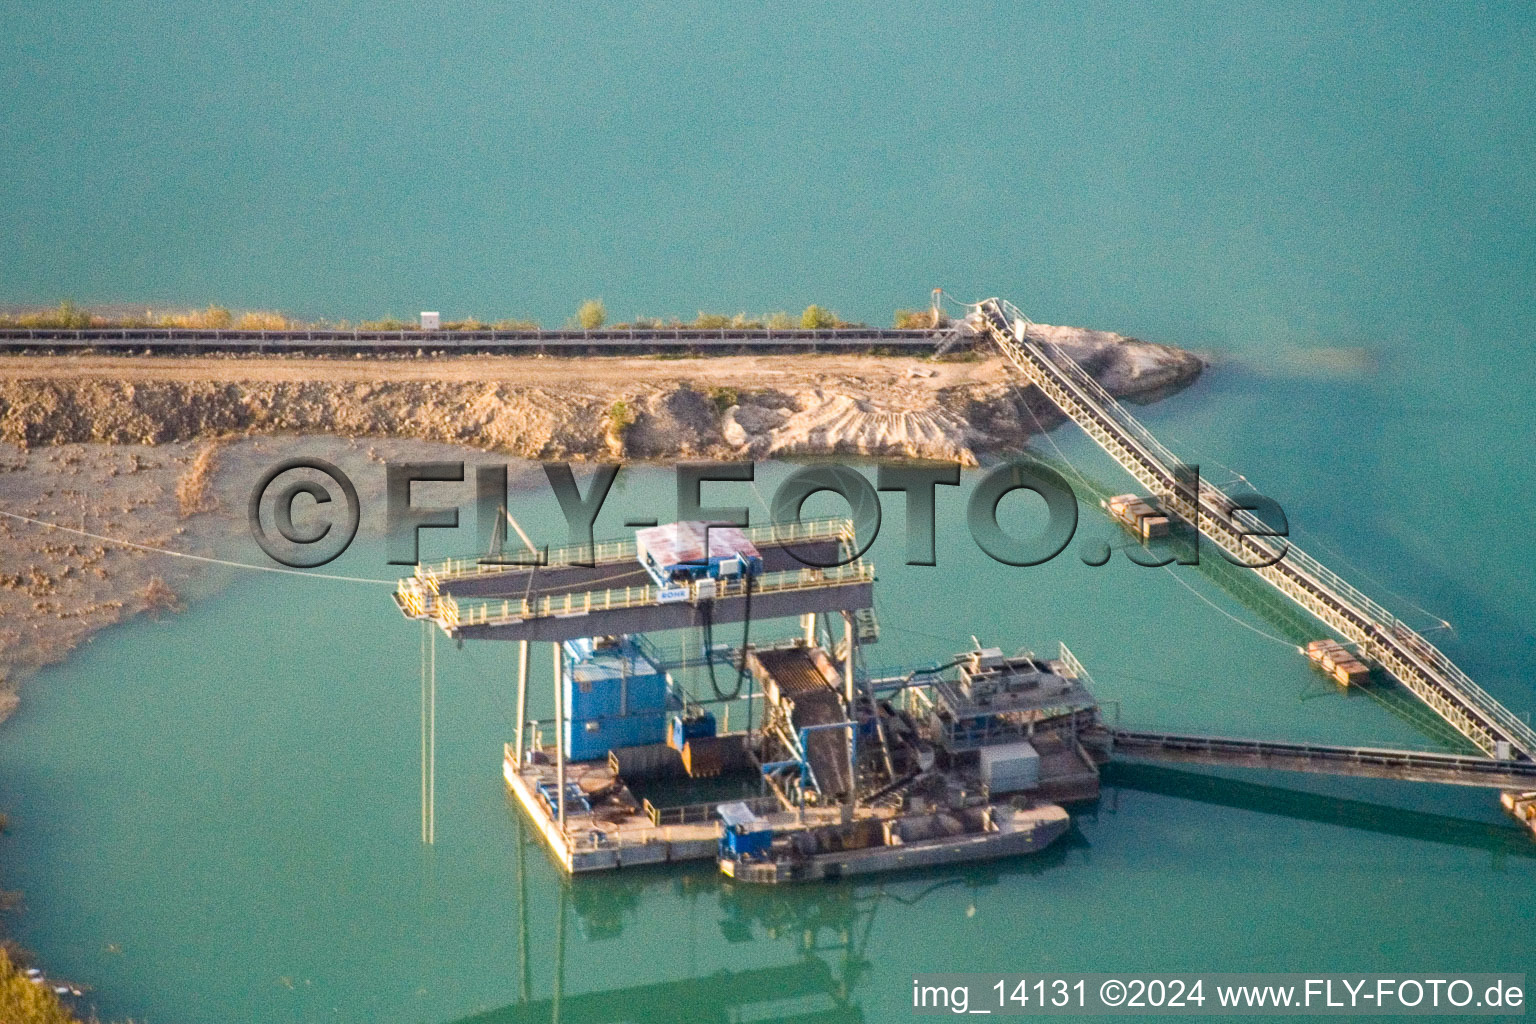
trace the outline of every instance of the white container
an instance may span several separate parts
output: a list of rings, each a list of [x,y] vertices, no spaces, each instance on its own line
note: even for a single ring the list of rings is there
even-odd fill
[[[1009,792],[1038,788],[1040,772],[1040,758],[1034,747],[1027,740],[1016,743],[984,747],[979,752],[981,777],[993,793]]]
[[[420,314],[420,326],[422,330],[436,331],[440,329],[441,320],[439,312],[431,311],[422,311]]]

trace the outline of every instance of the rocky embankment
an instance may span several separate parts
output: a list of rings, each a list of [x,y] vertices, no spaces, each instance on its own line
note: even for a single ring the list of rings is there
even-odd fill
[[[0,361],[0,440],[27,447],[67,443],[164,444],[238,435],[286,433],[405,438],[472,445],[530,459],[757,458],[815,453],[954,459],[973,465],[982,454],[1018,449],[1028,436],[1060,419],[1054,408],[995,356],[986,354],[947,361],[858,355],[690,358],[591,358],[463,357],[439,360],[255,358],[14,357]],[[1069,351],[1115,395],[1146,401],[1178,389],[1196,378],[1204,365],[1191,353],[1106,332],[1044,326],[1036,328]]]

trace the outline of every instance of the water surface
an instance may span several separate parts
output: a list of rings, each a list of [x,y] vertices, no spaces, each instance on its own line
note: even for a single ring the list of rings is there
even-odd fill
[[[419,311],[563,320],[582,297],[602,295],[615,316],[795,308],[814,300],[875,323],[941,284],[962,295],[1005,294],[1042,322],[1085,324],[1202,348],[1217,360],[1198,387],[1144,412],[1154,432],[1217,479],[1234,466],[1287,509],[1305,547],[1420,623],[1449,619],[1436,642],[1517,713],[1536,706],[1536,587],[1529,572],[1535,316],[1531,16],[1522,4],[1407,11],[1294,2],[1244,10],[1188,2],[1128,13],[1118,5],[729,9],[693,4],[569,12],[502,5],[75,3],[10,8],[0,18],[11,47],[0,63],[0,290],[7,300],[227,304],[351,318]],[[887,1020],[902,1008],[910,969],[1517,970],[1532,957],[1532,851],[1481,792],[1251,774],[1238,783],[1147,771],[1118,775],[1068,845],[1029,862],[884,882],[740,895],[703,870],[562,882],[508,807],[498,771],[511,705],[509,660],[492,645],[440,646],[439,845],[417,842],[417,634],[370,588],[243,577],[179,617],[115,628],[33,683],[0,744],[5,883],[28,894],[15,930],[52,970],[96,985],[104,1014],[162,1021],[453,1020],[482,1013],[573,1021],[725,998],[753,1020],[824,1009],[832,1020]],[[881,662],[929,661],[966,646],[972,632],[1001,645],[1070,643],[1128,722],[1217,733],[1401,744],[1428,740],[1368,697],[1336,694],[1210,577],[1064,560],[1034,571],[989,564],[959,530],[964,495],[942,492],[940,568],[899,567],[900,511],[872,555],[880,567]],[[1126,479],[1070,430],[1060,449],[1094,481]],[[638,473],[626,498],[665,516],[669,476]],[[366,543],[341,563],[364,576],[384,572]],[[528,495],[525,516],[553,524],[548,496]]]

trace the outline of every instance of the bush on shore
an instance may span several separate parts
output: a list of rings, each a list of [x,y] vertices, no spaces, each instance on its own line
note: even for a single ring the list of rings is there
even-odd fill
[[[78,1020],[62,1006],[58,998],[48,987],[33,983],[14,962],[8,950],[0,947],[0,1020],[10,1024],[79,1024]]]
[[[7,321],[19,327],[30,328],[81,329],[95,326],[93,314],[69,301],[65,301],[54,309],[25,313],[6,318]]]
[[[289,330],[298,325],[282,314],[270,311],[248,311],[241,314],[234,322],[235,329],[244,330],[257,330],[278,331]]]
[[[615,454],[622,454],[627,440],[628,433],[637,420],[636,410],[628,401],[621,399],[612,403],[607,411],[605,437],[610,450]]]
[[[835,313],[814,303],[806,307],[801,316],[801,327],[807,329],[825,329],[834,328],[840,325],[839,319]]]
[[[897,310],[894,315],[894,326],[898,329],[934,329],[948,326],[949,318],[941,311],[936,315],[933,309],[922,310]]]
[[[736,388],[728,386],[711,386],[707,391],[718,413],[722,415],[730,408],[739,404],[740,396]]]
[[[602,327],[607,319],[607,315],[605,305],[601,299],[588,299],[581,304],[576,314],[576,321],[583,330],[594,330]]]

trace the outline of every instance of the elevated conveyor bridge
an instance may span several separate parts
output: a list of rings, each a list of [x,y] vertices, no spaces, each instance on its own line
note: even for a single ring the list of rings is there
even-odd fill
[[[1254,768],[1517,790],[1536,790],[1536,762],[1511,760],[1501,761],[1483,757],[1408,750],[1265,741],[1112,729],[1105,729],[1100,738],[1107,740],[1115,757],[1165,762]]]
[[[854,542],[853,523],[845,518],[828,518],[783,525],[765,525],[744,531],[762,556],[764,572],[747,584],[744,578],[719,580],[707,602],[667,600],[640,562],[633,539],[554,549],[538,557],[539,565],[468,557],[418,565],[413,576],[398,581],[395,603],[407,617],[431,622],[454,638],[555,641],[587,636],[650,632],[817,613],[849,612],[869,627],[860,634],[860,642],[871,643],[878,632],[872,618],[874,566],[860,559],[824,569],[813,567],[847,558]]]
[[[1032,324],[1012,303],[995,298],[973,305],[967,323],[990,340],[1037,387],[1171,511],[1274,588],[1355,645],[1476,746],[1497,760],[1536,761],[1536,732],[1487,693],[1420,634],[1295,545],[1267,537],[1265,524],[1217,487],[1201,479],[1196,487],[1175,471],[1182,463],[1059,346],[1030,331]]]

